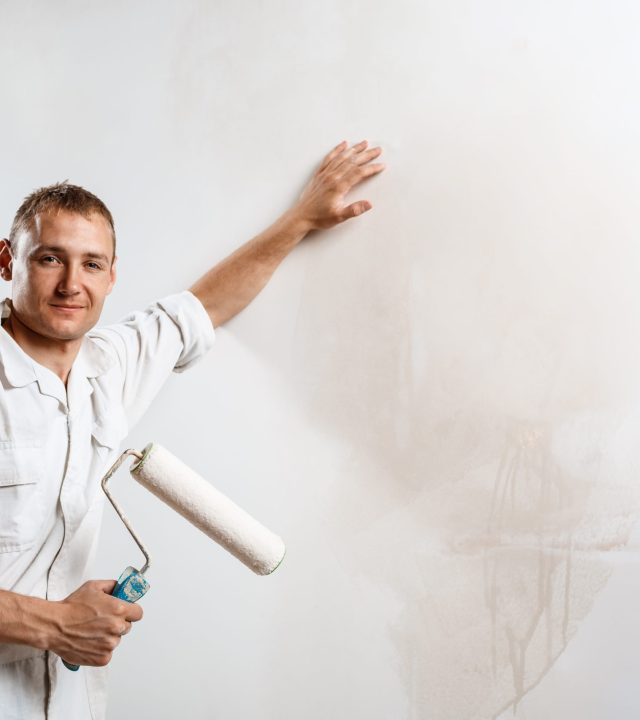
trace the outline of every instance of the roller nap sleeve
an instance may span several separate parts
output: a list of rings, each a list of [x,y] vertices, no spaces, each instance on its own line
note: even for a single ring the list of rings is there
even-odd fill
[[[162,446],[151,442],[145,448],[141,459],[130,468],[131,476],[151,492],[224,548],[257,574],[266,575],[274,571],[282,561],[285,553],[285,547],[282,539],[266,528]]]

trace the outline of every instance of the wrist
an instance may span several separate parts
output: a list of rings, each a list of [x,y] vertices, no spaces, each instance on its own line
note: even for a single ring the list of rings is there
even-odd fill
[[[298,242],[302,240],[308,233],[315,229],[313,224],[303,209],[298,204],[291,208],[281,217],[281,221],[287,226],[289,232],[292,236],[296,237]]]
[[[55,650],[58,642],[62,635],[62,620],[61,613],[65,610],[65,606],[62,602],[42,600],[38,598],[33,598],[38,602],[34,609],[34,614],[36,618],[34,625],[35,646],[45,650]]]
[[[57,635],[59,624],[57,620],[57,614],[59,603],[49,601],[36,597],[18,595],[14,598],[15,602],[15,623],[13,623],[13,642],[30,646],[43,650],[50,650],[55,643],[54,639]]]

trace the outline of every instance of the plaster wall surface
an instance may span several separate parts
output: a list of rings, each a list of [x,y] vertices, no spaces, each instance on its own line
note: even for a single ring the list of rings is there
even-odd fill
[[[107,323],[163,295],[178,291],[288,208],[325,152],[342,139],[382,144],[387,170],[353,194],[373,201],[372,212],[331,232],[313,235],[287,259],[252,306],[218,332],[216,347],[196,368],[172,378],[126,442],[130,448],[156,439],[287,540],[287,560],[273,576],[259,579],[123,475],[113,487],[155,559],[144,619],[121,645],[111,666],[110,718],[277,719],[457,720],[638,717],[640,705],[635,689],[636,605],[640,583],[636,521],[640,505],[638,474],[640,263],[638,228],[640,101],[638,96],[640,7],[631,2],[429,1],[229,2],[80,2],[0,4],[2,190],[0,204],[6,232],[20,199],[34,187],[67,178],[101,195],[116,216],[120,276],[102,318]],[[113,577],[137,559],[137,549],[107,507],[96,577]],[[185,594],[182,580],[196,574],[197,588]]]

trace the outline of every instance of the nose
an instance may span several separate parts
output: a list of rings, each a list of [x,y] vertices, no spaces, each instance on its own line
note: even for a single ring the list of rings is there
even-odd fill
[[[66,296],[77,295],[80,291],[79,273],[80,269],[71,263],[66,265],[57,288],[58,292]]]

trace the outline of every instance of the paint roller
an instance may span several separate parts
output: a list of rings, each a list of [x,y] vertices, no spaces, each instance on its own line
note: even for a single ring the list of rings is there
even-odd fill
[[[150,586],[145,576],[151,564],[150,555],[107,487],[108,482],[129,455],[138,459],[130,468],[131,476],[143,486],[215,541],[257,574],[267,575],[273,572],[281,563],[285,553],[285,546],[280,538],[257,521],[161,445],[149,443],[142,452],[130,449],[123,452],[102,479],[102,487],[109,500],[145,556],[146,561],[141,570],[128,566],[118,579],[112,595],[128,602],[135,602],[146,593]],[[62,661],[70,670],[77,670],[79,666]]]

